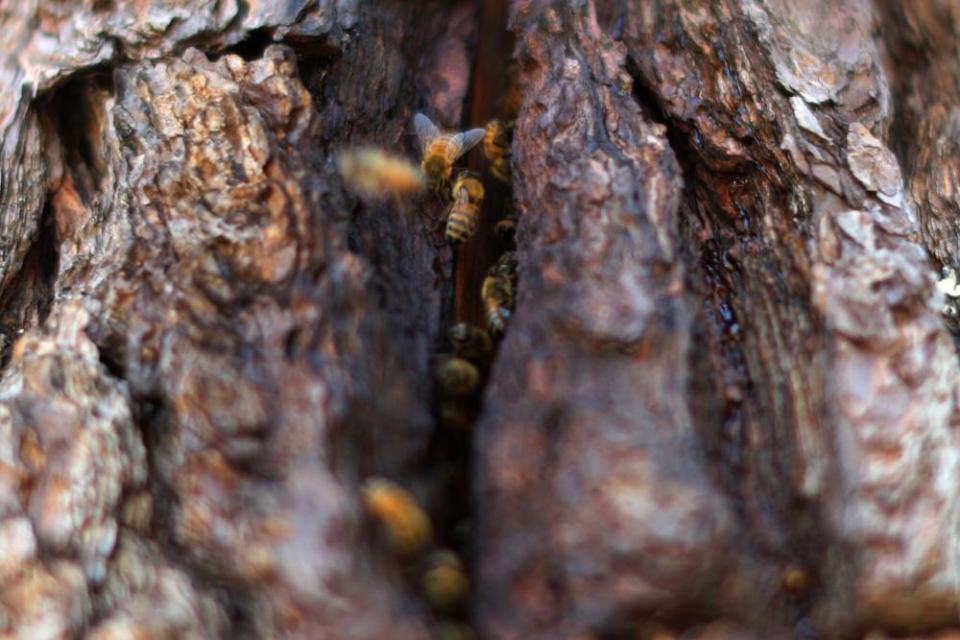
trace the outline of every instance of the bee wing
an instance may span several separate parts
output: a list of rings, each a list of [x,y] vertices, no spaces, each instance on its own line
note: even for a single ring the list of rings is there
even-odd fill
[[[481,128],[477,128],[456,134],[451,138],[452,142],[457,148],[457,159],[482,141],[485,135],[485,129]]]
[[[440,132],[437,126],[425,115],[421,113],[417,113],[414,118],[414,125],[415,131],[421,146],[423,151],[430,142],[440,136]]]

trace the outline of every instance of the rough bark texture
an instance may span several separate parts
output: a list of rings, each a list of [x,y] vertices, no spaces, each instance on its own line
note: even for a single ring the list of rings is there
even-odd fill
[[[960,5],[949,0],[742,0],[286,1],[9,2],[0,8],[0,451],[0,638],[428,638],[444,627],[361,509],[358,486],[369,475],[386,476],[411,489],[432,517],[439,542],[466,554],[474,584],[462,617],[484,638],[948,638],[957,633],[960,574],[960,370],[942,295],[933,287],[942,267],[959,268]],[[513,140],[513,190],[492,180],[476,151],[466,164],[484,173],[488,196],[480,232],[456,252],[443,242],[441,197],[379,202],[355,198],[336,173],[332,155],[344,145],[374,144],[415,158],[410,118],[422,110],[445,128],[479,126],[498,111],[512,61],[521,98]],[[430,367],[451,321],[481,319],[480,282],[499,253],[492,226],[511,210],[518,212],[519,293],[512,321],[489,367],[471,438],[445,434],[435,419]]]

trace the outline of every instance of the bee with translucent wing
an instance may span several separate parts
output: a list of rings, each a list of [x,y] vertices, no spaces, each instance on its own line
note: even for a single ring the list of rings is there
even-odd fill
[[[442,132],[425,114],[417,113],[414,119],[414,128],[421,146],[422,156],[421,167],[435,189],[450,179],[454,163],[463,155],[483,140],[485,133],[484,129],[472,129],[467,131],[454,133],[450,132]]]

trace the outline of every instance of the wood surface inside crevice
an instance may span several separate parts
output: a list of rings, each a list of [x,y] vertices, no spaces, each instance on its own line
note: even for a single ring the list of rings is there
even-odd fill
[[[494,231],[494,226],[513,206],[512,185],[506,185],[493,177],[489,170],[489,162],[478,149],[469,155],[465,166],[481,175],[485,191],[483,214],[480,225],[473,239],[455,250],[456,271],[453,321],[485,326],[485,320],[480,292],[481,285],[488,268],[495,262],[502,247]],[[464,128],[482,127],[494,117],[504,117],[498,110],[511,81],[510,69],[513,64],[513,36],[506,28],[510,0],[488,0],[482,2],[479,18],[477,52],[474,60]]]

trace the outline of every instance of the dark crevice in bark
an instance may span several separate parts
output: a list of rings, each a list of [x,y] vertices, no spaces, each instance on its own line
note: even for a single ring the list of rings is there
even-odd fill
[[[627,56],[625,69],[633,80],[633,97],[645,116],[663,126],[672,151],[681,169],[684,185],[679,214],[680,248],[685,268],[685,279],[695,313],[691,362],[691,380],[690,409],[700,436],[699,441],[719,484],[730,498],[738,514],[743,517],[743,498],[737,482],[745,471],[743,458],[746,430],[743,404],[752,387],[741,340],[741,327],[732,303],[736,286],[733,280],[740,277],[739,268],[729,252],[733,245],[729,237],[724,240],[720,234],[705,242],[704,202],[708,202],[698,173],[706,169],[693,148],[697,134],[670,118],[661,106],[654,88],[631,56]],[[745,232],[749,229],[748,215],[744,212],[739,223]],[[717,392],[724,386],[738,391],[725,397]]]
[[[743,518],[743,500],[737,488],[737,480],[744,472],[745,427],[742,406],[744,391],[751,387],[742,346],[739,341],[740,327],[730,302],[734,288],[731,278],[738,276],[736,264],[717,239],[704,243],[699,239],[703,234],[702,212],[698,191],[700,161],[692,148],[691,134],[663,111],[654,89],[633,58],[627,55],[625,69],[633,80],[633,98],[647,118],[664,126],[671,149],[681,169],[684,184],[679,221],[681,244],[687,287],[693,299],[691,306],[695,311],[693,346],[691,350],[691,411],[701,436],[699,440],[719,484],[731,498],[737,513]],[[742,391],[734,398],[724,399],[717,392],[715,381],[718,376]],[[706,329],[708,324],[714,327],[714,335],[722,336],[719,362],[703,355],[713,353]]]
[[[317,64],[318,60],[328,59],[337,56],[340,50],[322,38],[308,38],[289,35],[277,38],[276,29],[267,27],[263,27],[247,32],[242,40],[221,50],[210,51],[208,55],[211,60],[216,60],[225,55],[237,55],[248,62],[261,59],[267,47],[278,44],[282,44],[291,47],[297,53],[297,62],[300,69],[300,76],[306,78],[312,75],[311,67]]]
[[[248,32],[243,40],[235,45],[228,47],[215,56],[211,56],[211,59],[215,59],[220,56],[230,54],[238,55],[246,61],[250,61],[262,58],[264,50],[269,46],[276,43],[273,37],[274,29],[264,27]]]
[[[5,367],[9,361],[11,348],[19,336],[32,327],[41,325],[47,317],[53,303],[54,287],[57,272],[58,256],[50,204],[45,205],[37,235],[24,257],[21,268],[0,296],[0,358],[0,368]]]
[[[731,279],[741,276],[736,263],[718,239],[703,242],[702,201],[698,189],[701,162],[692,148],[698,132],[691,133],[668,116],[661,107],[655,91],[631,55],[627,56],[626,69],[633,80],[633,96],[646,117],[664,126],[672,150],[682,171],[684,187],[679,218],[681,246],[688,290],[692,292],[692,307],[695,311],[692,354],[691,411],[701,435],[700,441],[721,486],[731,498],[738,513],[743,517],[743,501],[736,487],[738,478],[744,473],[742,454],[746,445],[744,418],[742,407],[744,392],[751,387],[742,346],[739,340],[741,326],[731,305],[731,299],[735,287]],[[714,334],[723,336],[720,363],[703,356],[712,352],[706,329],[708,323],[715,328]],[[741,390],[735,398],[724,399],[717,392],[717,375]],[[748,217],[744,212],[741,217],[744,230],[749,229]]]
[[[901,3],[882,0],[875,0],[873,4],[880,22],[879,29],[887,55],[886,73],[890,79],[893,111],[888,137],[888,145],[897,157],[906,185],[910,182],[915,166],[917,152],[925,141],[918,138],[919,114],[907,102],[916,98],[912,93],[912,84],[916,78],[925,76],[936,71],[931,68],[932,53],[928,48],[930,41],[919,42],[909,36],[911,27]]]
[[[763,381],[756,387],[752,370],[758,362],[758,343],[744,341],[749,332],[758,330],[749,310],[768,293],[759,293],[757,280],[766,281],[787,270],[774,263],[785,259],[778,247],[767,246],[759,228],[767,207],[782,211],[795,210],[783,185],[791,182],[790,176],[778,175],[753,160],[722,158],[705,142],[695,123],[668,114],[654,83],[631,56],[626,67],[634,81],[633,95],[647,117],[666,126],[669,143],[683,171],[684,189],[679,219],[681,244],[691,308],[695,311],[691,365],[690,408],[710,473],[730,500],[742,528],[748,534],[740,539],[746,557],[770,566],[801,567],[810,586],[793,594],[777,588],[763,595],[776,613],[737,615],[741,623],[784,624],[797,628],[796,634],[809,633],[811,609],[826,528],[818,507],[804,501],[786,479],[791,476],[789,435],[777,433],[767,417],[782,414],[781,408],[767,406],[768,399],[787,392],[782,382]],[[736,24],[723,24],[713,52],[740,101],[747,100],[720,42],[745,37],[736,33]],[[746,157],[763,156],[768,153],[748,124],[737,121],[737,137],[749,151]],[[755,442],[757,431],[777,444],[758,456]],[[672,44],[673,50],[696,49],[697,43]],[[787,291],[799,283],[778,282],[778,290]],[[807,222],[795,215],[792,224],[802,228]],[[764,136],[779,140],[779,133],[763,132]],[[810,295],[800,295],[790,301],[808,300]],[[763,158],[763,163],[775,164],[774,158]],[[796,317],[810,317],[809,309]]]
[[[112,79],[108,70],[97,68],[71,78],[37,99],[33,105],[43,130],[44,142],[50,161],[47,174],[47,197],[38,225],[36,233],[17,273],[0,294],[0,362],[4,367],[9,359],[10,349],[17,337],[29,328],[42,325],[53,305],[59,266],[59,245],[66,230],[83,211],[97,207],[106,168],[103,151],[100,147],[104,124],[102,97],[113,93]]]

